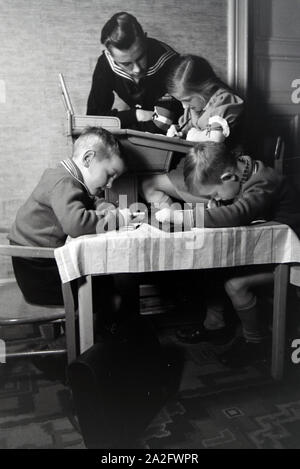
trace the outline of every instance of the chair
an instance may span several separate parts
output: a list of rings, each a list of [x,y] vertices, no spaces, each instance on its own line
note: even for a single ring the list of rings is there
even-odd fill
[[[287,296],[288,291],[290,267],[289,264],[277,264],[274,270],[274,291],[278,294],[273,296],[273,314],[272,337],[272,368],[271,372],[274,379],[281,381],[283,374],[285,351],[286,314]],[[263,160],[265,164],[272,166],[279,174],[283,174],[285,145],[281,136],[276,137],[272,136],[267,136],[263,143]],[[252,287],[257,287],[263,285],[260,274],[251,274],[251,281]],[[264,282],[272,283],[271,279]]]
[[[73,297],[70,283],[62,284],[62,290],[64,301],[64,307],[52,306],[41,306],[28,303],[24,298],[14,278],[11,278],[0,281],[0,302],[1,306],[0,317],[0,327],[14,325],[34,324],[39,325],[47,323],[54,323],[58,321],[65,321],[66,327],[66,348],[62,348],[55,350],[28,350],[17,352],[8,352],[5,342],[1,342],[0,353],[0,362],[5,362],[6,358],[10,358],[67,354],[67,358],[68,364],[76,358],[75,335],[75,311]],[[54,249],[50,248],[24,247],[22,246],[0,245],[0,256],[31,258],[45,258],[54,259]]]
[[[283,374],[285,347],[286,321],[286,313],[288,289],[290,281],[289,277],[290,273],[290,266],[282,264],[276,267],[274,282],[276,286],[275,290],[279,293],[278,297],[273,299],[273,333],[272,356],[272,374],[275,379],[280,380]],[[275,141],[273,137],[273,160],[272,162],[275,170],[281,175],[286,174],[285,168],[286,164],[285,155],[285,142],[281,136],[277,136]]]
[[[284,155],[285,151],[285,144],[281,136],[277,136],[276,143],[274,153],[274,168],[279,174],[283,174]]]
[[[283,174],[284,162],[283,164],[285,149],[285,144],[283,138],[280,136],[272,135],[268,135],[264,137],[262,144],[262,154],[257,153],[257,159],[261,159],[265,164],[274,168],[278,173]]]
[[[67,135],[73,138],[78,137],[85,127],[90,126],[102,127],[112,132],[117,131],[121,128],[120,120],[116,117],[112,116],[97,116],[81,115],[75,114],[63,75],[60,72],[59,76],[59,80],[62,96],[63,101],[66,109],[67,115],[68,124],[67,131]]]

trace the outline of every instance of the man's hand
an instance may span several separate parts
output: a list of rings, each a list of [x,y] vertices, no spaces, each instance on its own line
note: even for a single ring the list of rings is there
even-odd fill
[[[169,128],[166,135],[168,137],[183,137],[183,136],[182,132],[178,132],[178,126],[173,124],[169,127]]]
[[[141,109],[136,109],[136,117],[138,122],[147,122],[152,120],[153,115],[153,111],[149,111]]]
[[[164,208],[155,213],[155,217],[158,221],[163,223],[167,222],[175,224],[182,224],[183,222],[183,212],[180,210],[173,210],[170,208]]]

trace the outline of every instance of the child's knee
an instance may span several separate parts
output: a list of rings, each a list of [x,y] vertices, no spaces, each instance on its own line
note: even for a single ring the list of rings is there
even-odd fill
[[[243,278],[242,278],[236,277],[238,278],[232,278],[227,280],[224,285],[226,292],[229,296],[232,300],[233,299],[242,295],[248,290],[247,286],[246,286]]]

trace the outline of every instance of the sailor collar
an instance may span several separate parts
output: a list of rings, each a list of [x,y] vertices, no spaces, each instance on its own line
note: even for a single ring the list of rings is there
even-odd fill
[[[165,52],[159,55],[153,65],[148,68],[145,76],[148,77],[156,74],[165,64],[170,58],[176,55],[175,51],[165,44],[157,41],[161,46]],[[112,71],[123,78],[127,79],[135,83],[134,79],[123,69],[115,62],[112,56],[106,48],[104,52],[106,58],[109,64]],[[148,49],[148,58],[151,53],[151,49]]]
[[[75,179],[81,184],[82,184],[87,191],[89,195],[91,195],[88,188],[84,182],[82,174],[78,167],[72,159],[64,159],[66,160],[62,160],[60,163],[72,176]]]

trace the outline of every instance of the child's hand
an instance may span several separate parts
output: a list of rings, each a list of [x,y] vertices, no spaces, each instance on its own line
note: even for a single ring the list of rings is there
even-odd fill
[[[215,208],[220,206],[220,202],[219,201],[214,199],[210,199],[208,202],[207,207],[208,209]]]
[[[140,223],[144,220],[145,216],[145,212],[133,212],[129,209],[125,208],[126,209],[118,209],[119,219],[119,225],[120,227],[124,226],[128,226],[131,224],[135,224]]]
[[[187,141],[200,142],[205,142],[210,141],[219,143],[224,141],[226,139],[221,131],[212,129],[209,133],[205,130],[200,130],[193,127],[188,132],[186,138]]]
[[[166,135],[168,137],[183,137],[183,136],[182,132],[178,132],[178,126],[172,124],[169,128]]]
[[[162,223],[167,222],[175,224],[182,224],[183,222],[183,215],[182,211],[178,210],[173,210],[170,208],[164,208],[155,213],[155,217],[158,221]]]
[[[186,138],[187,141],[195,141],[195,142],[199,141],[203,141],[205,140],[204,136],[204,132],[197,129],[193,127],[188,132]]]

